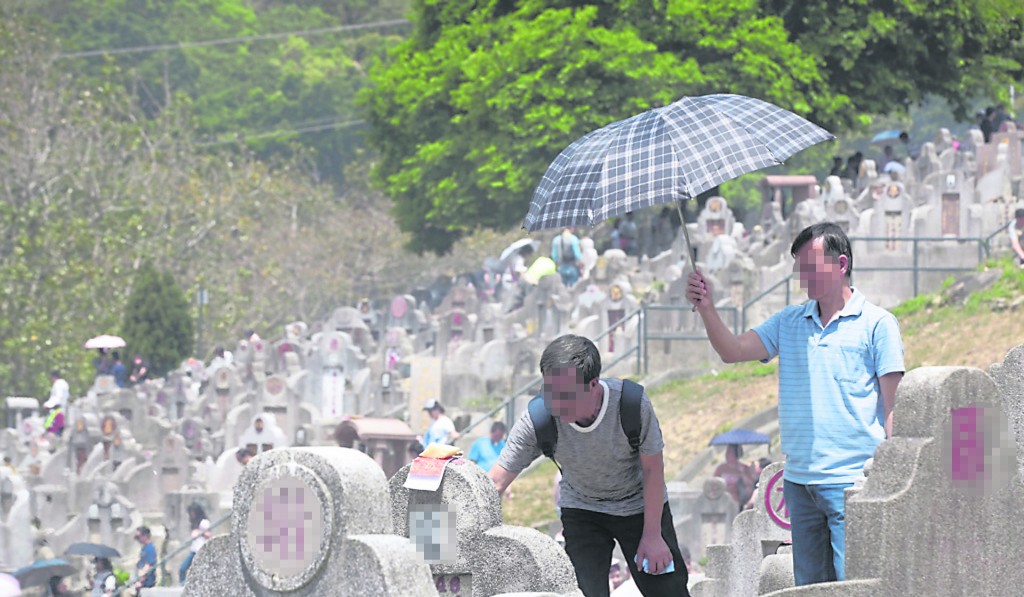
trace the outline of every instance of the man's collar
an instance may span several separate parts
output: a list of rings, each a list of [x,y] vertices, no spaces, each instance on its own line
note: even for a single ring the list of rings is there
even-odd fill
[[[851,296],[839,313],[837,318],[848,316],[856,316],[861,314],[866,300],[864,295],[860,291],[851,286]],[[802,317],[812,317],[819,315],[818,305],[818,301],[813,299],[806,302],[802,313]]]

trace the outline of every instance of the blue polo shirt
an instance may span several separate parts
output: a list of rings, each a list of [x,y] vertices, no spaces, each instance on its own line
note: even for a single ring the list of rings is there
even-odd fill
[[[782,451],[786,454],[785,479],[798,484],[850,483],[863,475],[863,465],[884,438],[884,405],[878,379],[885,374],[904,371],[903,349],[897,320],[891,313],[866,301],[862,293],[854,289],[851,298],[837,316],[823,329],[816,300],[811,300],[802,305],[786,307],[755,329],[771,358],[779,356],[779,416]]]
[[[485,471],[489,472],[496,462],[501,451],[505,447],[506,441],[502,440],[495,444],[491,441],[490,436],[477,439],[472,445],[468,456],[469,460],[475,462]]]

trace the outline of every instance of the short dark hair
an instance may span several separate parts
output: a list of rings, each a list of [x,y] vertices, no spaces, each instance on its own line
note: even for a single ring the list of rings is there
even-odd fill
[[[584,383],[589,383],[600,375],[601,369],[601,361],[600,354],[595,344],[585,337],[568,334],[555,339],[545,349],[540,360],[541,375],[546,375],[558,368],[574,368],[582,374]]]
[[[500,430],[503,434],[507,430],[506,425],[502,422],[498,421],[493,423],[491,427],[491,433]]]
[[[807,243],[819,238],[823,240],[824,253],[832,257],[847,256],[848,260],[845,275],[850,279],[853,269],[853,260],[852,249],[849,239],[841,227],[832,222],[822,222],[808,227],[801,231],[794,240],[791,247],[791,255],[795,258],[800,249]]]
[[[1024,217],[1024,208],[1019,208],[1015,210],[1015,212],[1014,217],[1017,218]]]
[[[151,530],[146,526],[141,526],[136,529],[136,531],[141,535],[147,537],[151,536]]]
[[[238,462],[242,462],[247,456],[251,457],[252,454],[247,448],[243,447],[236,450],[236,458]]]
[[[57,377],[57,378],[61,377],[60,371],[57,369],[52,369],[50,373],[51,377]]]

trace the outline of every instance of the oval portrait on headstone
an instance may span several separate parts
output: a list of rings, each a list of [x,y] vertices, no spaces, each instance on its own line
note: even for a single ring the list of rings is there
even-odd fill
[[[246,560],[251,559],[252,571],[258,582],[268,589],[279,591],[296,590],[315,575],[328,556],[333,524],[331,503],[328,493],[308,469],[295,463],[275,467],[262,473],[264,480],[257,485],[248,506],[242,550]]]

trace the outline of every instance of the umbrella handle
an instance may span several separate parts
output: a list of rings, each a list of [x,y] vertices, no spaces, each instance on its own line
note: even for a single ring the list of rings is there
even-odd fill
[[[679,216],[680,216],[681,226],[686,243],[686,250],[687,262],[689,263],[690,267],[693,272],[697,272],[693,259],[692,243],[691,242],[688,233],[685,220],[681,206],[681,202],[677,202],[676,206]],[[697,304],[694,304],[691,312],[696,312],[697,308]]]

